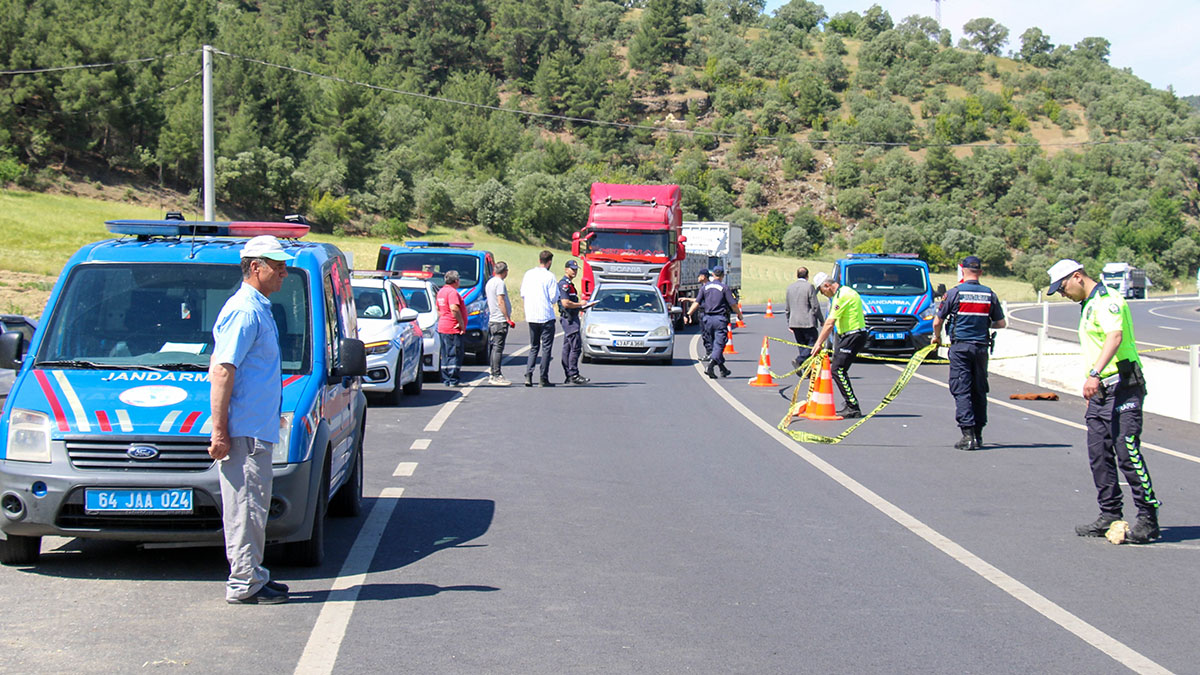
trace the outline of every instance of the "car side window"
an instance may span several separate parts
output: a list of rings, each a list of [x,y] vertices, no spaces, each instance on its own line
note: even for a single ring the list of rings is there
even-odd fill
[[[395,285],[389,284],[390,293],[391,293],[394,310],[397,314],[403,309],[407,307],[406,303],[404,302],[403,297]]]
[[[326,354],[327,366],[330,370],[340,362],[340,346],[338,324],[338,310],[334,292],[334,286],[331,271],[327,270],[323,277],[325,314]]]

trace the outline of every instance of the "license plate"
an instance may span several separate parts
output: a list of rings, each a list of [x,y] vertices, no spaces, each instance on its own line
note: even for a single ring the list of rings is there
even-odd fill
[[[95,513],[153,513],[190,514],[193,510],[193,492],[191,488],[174,488],[170,489],[85,489],[85,512],[90,514]]]
[[[905,333],[895,332],[890,332],[886,333],[873,333],[875,339],[882,340],[899,340],[905,338]]]
[[[644,341],[640,340],[614,340],[614,347],[644,347],[645,345]]]

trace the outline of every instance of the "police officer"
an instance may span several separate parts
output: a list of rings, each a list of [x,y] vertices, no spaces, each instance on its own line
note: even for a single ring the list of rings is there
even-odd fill
[[[686,300],[689,304],[687,310],[684,316],[687,323],[695,323],[693,307],[698,304],[698,297],[696,298],[685,298],[681,299],[681,304]],[[703,346],[701,361],[706,362],[710,361],[711,341],[711,337],[701,331]],[[709,270],[705,269],[697,273],[697,285],[700,290],[710,281],[710,274]]]
[[[957,423],[962,432],[962,438],[953,446],[961,450],[974,451],[982,446],[982,430],[987,422],[987,372],[991,330],[1005,327],[1006,320],[998,298],[992,290],[979,282],[982,266],[981,259],[976,256],[967,256],[961,263],[963,281],[946,294],[933,321],[931,344],[940,345],[942,327],[945,323],[950,342],[949,353],[949,388],[955,400]]]
[[[845,418],[857,418],[862,416],[858,399],[855,395],[847,372],[857,355],[865,346],[868,336],[866,328],[863,302],[859,294],[852,288],[842,285],[822,272],[814,276],[813,284],[822,294],[831,299],[830,312],[815,343],[816,348],[820,349],[836,327],[838,338],[831,364],[832,374],[846,404],[837,414]]]
[[[1160,537],[1158,518],[1159,501],[1156,497],[1145,460],[1140,451],[1145,385],[1140,358],[1137,354],[1130,311],[1124,298],[1089,277],[1077,261],[1065,259],[1054,264],[1048,272],[1051,282],[1048,294],[1059,292],[1083,306],[1078,332],[1085,363],[1090,369],[1081,392],[1088,403],[1085,415],[1088,454],[1101,513],[1094,522],[1076,527],[1077,536],[1102,537],[1113,522],[1122,518],[1123,500],[1117,468],[1124,474],[1138,509],[1137,520],[1127,533],[1126,542],[1147,543]]]
[[[581,354],[582,343],[580,313],[587,306],[579,300],[578,292],[572,281],[578,275],[579,264],[576,260],[569,260],[565,263],[564,276],[558,284],[560,322],[564,332],[561,361],[565,375],[565,384],[587,385],[591,380],[579,374],[578,364]]]
[[[728,377],[731,371],[725,366],[723,353],[728,336],[727,330],[731,313],[737,312],[738,319],[744,322],[744,316],[730,288],[723,282],[724,268],[719,266],[712,270],[712,279],[701,288],[696,302],[690,310],[688,314],[701,313],[702,338],[706,344],[710,345],[708,366],[704,372],[711,378],[716,379],[715,369],[719,369],[722,377]]]

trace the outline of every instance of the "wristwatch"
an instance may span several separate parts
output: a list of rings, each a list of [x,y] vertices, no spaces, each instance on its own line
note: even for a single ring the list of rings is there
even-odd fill
[[[1088,371],[1088,376],[1090,377],[1094,377],[1098,379],[1100,379],[1100,373],[1095,369],[1093,368]]]

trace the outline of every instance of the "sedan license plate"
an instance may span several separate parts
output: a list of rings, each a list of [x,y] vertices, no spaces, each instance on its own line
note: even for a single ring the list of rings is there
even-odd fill
[[[193,492],[191,488],[151,489],[106,489],[90,488],[85,490],[85,512],[89,514],[103,513],[108,514],[139,513],[190,514],[193,510]]]
[[[613,346],[618,347],[625,347],[638,348],[646,346],[643,340],[627,340],[614,340]]]
[[[905,334],[900,332],[886,332],[882,333],[874,333],[874,337],[879,340],[899,340],[905,338]]]

